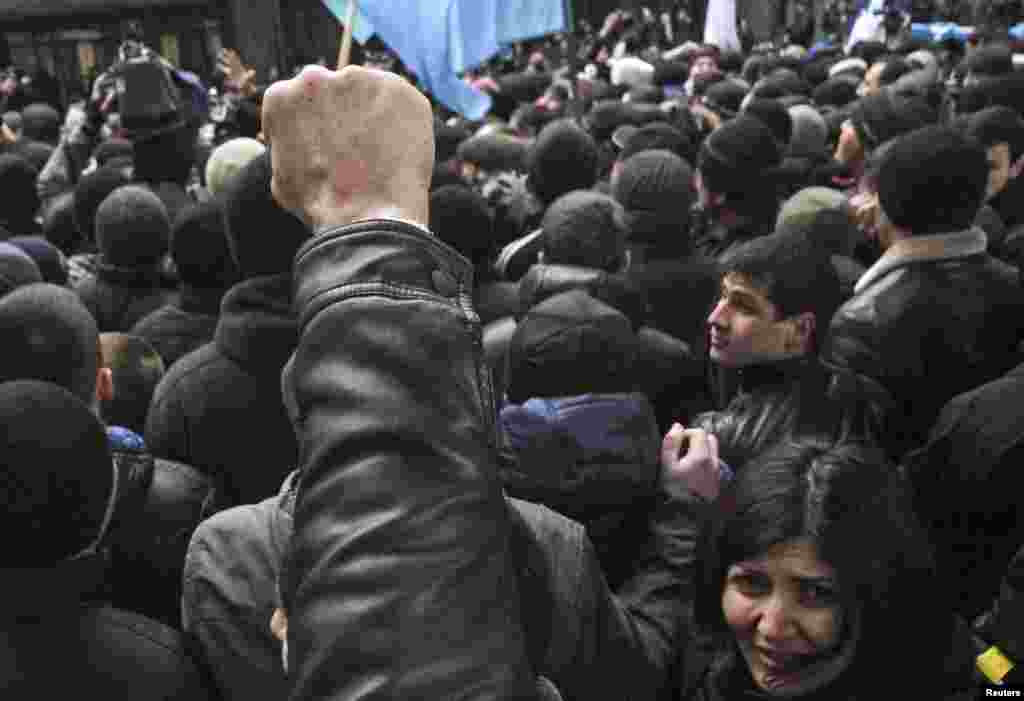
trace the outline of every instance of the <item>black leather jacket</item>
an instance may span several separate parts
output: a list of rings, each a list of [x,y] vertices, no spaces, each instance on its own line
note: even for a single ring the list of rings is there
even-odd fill
[[[1024,299],[1016,269],[985,254],[986,235],[977,229],[945,235],[929,236],[895,245],[858,282],[855,296],[839,309],[832,321],[825,357],[827,363],[871,378],[885,388],[896,402],[885,424],[886,447],[895,458],[923,444],[943,405],[955,396],[1004,375],[1018,363],[1017,347],[1024,335]]]
[[[291,569],[282,587],[289,604],[289,667],[295,671],[292,699],[529,698],[535,694],[534,676],[527,663],[516,582],[508,556],[509,521],[497,472],[496,418],[489,376],[481,354],[481,331],[470,301],[473,288],[469,263],[420,228],[393,222],[367,222],[322,234],[300,250],[295,263],[295,301],[301,335],[298,349],[285,371],[284,388],[301,448],[303,474],[295,514]]]
[[[695,419],[694,426],[710,432],[718,438],[721,459],[732,468],[738,469],[766,450],[787,439],[822,437],[833,440],[848,438],[876,439],[882,411],[888,399],[885,393],[846,373],[835,374],[825,369],[816,356],[803,356],[797,358],[744,368],[729,378],[739,386],[724,410],[705,413]]]
[[[289,666],[295,676],[291,699],[493,699],[534,698],[537,692],[522,616],[522,578],[515,551],[522,525],[508,509],[499,481],[495,406],[482,350],[480,325],[471,305],[472,284],[470,264],[421,228],[392,221],[372,221],[328,231],[305,245],[297,256],[294,276],[301,337],[295,356],[285,370],[283,388],[301,446],[302,474],[295,510],[291,557],[282,576],[282,592],[289,609]],[[638,570],[645,575],[632,583],[621,608],[606,596],[609,617],[598,647],[580,651],[579,659],[599,670],[615,669],[618,698],[652,699],[668,676],[686,601],[691,600],[696,523],[685,499],[661,498],[649,552],[637,553]],[[538,606],[530,618],[551,625],[550,606]]]

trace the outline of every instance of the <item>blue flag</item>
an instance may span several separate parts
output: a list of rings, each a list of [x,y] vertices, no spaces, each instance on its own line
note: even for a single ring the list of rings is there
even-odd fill
[[[457,75],[483,63],[509,43],[565,30],[563,0],[358,0],[362,19],[402,60],[409,70],[415,73],[425,89],[450,108],[471,119],[481,119],[491,108],[491,98],[464,83]],[[347,0],[324,0],[329,6],[333,4],[340,9],[342,19],[347,13]]]

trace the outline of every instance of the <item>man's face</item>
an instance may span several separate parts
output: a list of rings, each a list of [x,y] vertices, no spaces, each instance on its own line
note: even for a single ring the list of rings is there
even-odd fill
[[[707,320],[710,330],[710,356],[712,361],[724,367],[737,368],[778,359],[791,354],[789,350],[791,336],[790,325],[783,320],[777,307],[745,277],[730,272],[723,278],[719,302]]]
[[[691,67],[690,78],[694,80],[701,78],[703,76],[714,73],[718,70],[717,62],[711,56],[701,56],[695,60]]]
[[[1010,149],[1008,143],[1000,143],[987,148],[987,157],[989,168],[989,175],[986,196],[987,200],[994,197],[1004,190],[1011,178],[1011,169],[1012,163]]]

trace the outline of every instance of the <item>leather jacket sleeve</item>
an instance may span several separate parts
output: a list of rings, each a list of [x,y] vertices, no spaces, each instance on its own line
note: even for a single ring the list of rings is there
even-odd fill
[[[448,699],[536,698],[537,684],[527,661],[516,580],[508,554],[509,518],[497,474],[496,412],[482,350],[480,325],[471,303],[471,265],[423,229],[393,221],[370,221],[326,232],[304,245],[294,266],[295,303],[302,336],[282,381],[300,445],[302,475],[295,510],[292,549],[281,588],[289,609],[289,650],[293,700]]]

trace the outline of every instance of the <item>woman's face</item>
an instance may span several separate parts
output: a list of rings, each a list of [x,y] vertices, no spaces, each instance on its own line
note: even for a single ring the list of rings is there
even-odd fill
[[[797,539],[774,545],[756,559],[735,563],[728,569],[722,596],[723,615],[734,634],[740,651],[757,686],[768,692],[786,693],[787,689],[804,686],[815,673],[816,666],[838,648],[843,628],[843,611],[840,605],[838,584],[832,567],[818,559],[813,543],[805,539]]]

